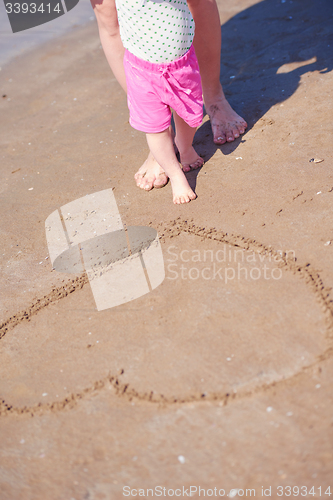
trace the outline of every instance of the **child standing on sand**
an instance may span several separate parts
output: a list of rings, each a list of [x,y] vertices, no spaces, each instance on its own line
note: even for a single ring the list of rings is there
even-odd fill
[[[201,82],[198,64],[193,45],[194,31],[194,22],[185,0],[116,0],[121,39],[125,48],[124,65],[126,77],[128,102],[131,127],[146,133],[148,145],[152,154],[170,179],[173,193],[173,202],[177,204],[189,202],[197,197],[189,185],[183,171],[187,172],[203,165],[203,159],[199,157],[192,145],[196,127],[201,124],[203,115],[203,104]],[[174,141],[179,152],[182,169],[180,167],[175,154],[170,125],[172,108],[176,131]]]

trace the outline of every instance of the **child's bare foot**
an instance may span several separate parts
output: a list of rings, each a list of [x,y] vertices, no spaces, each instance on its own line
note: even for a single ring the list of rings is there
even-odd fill
[[[137,186],[144,190],[149,191],[155,188],[161,188],[165,186],[168,182],[168,177],[165,173],[161,167],[156,161],[154,157],[150,151],[148,157],[145,161],[134,176]],[[169,128],[173,142],[175,136],[173,128],[170,126]],[[178,150],[176,145],[174,143],[175,154],[177,154]]]
[[[193,191],[189,185],[185,176],[180,169],[179,174],[176,174],[170,178],[173,194],[173,204],[180,204],[187,203],[196,198],[196,194]]]
[[[200,157],[192,146],[189,147],[185,150],[180,148],[177,144],[177,140],[175,140],[175,143],[178,148],[180,157],[180,162],[182,166],[183,171],[186,172],[199,168],[203,166],[204,162],[203,158]]]

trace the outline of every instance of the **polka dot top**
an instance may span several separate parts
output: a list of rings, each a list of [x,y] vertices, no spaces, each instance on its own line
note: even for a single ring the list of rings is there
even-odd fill
[[[130,52],[136,56],[144,60],[155,63],[162,63],[172,61],[182,56],[188,51],[192,44],[194,36],[194,22],[191,14],[188,8],[186,0],[116,0],[116,4],[120,29],[120,34],[124,47]]]

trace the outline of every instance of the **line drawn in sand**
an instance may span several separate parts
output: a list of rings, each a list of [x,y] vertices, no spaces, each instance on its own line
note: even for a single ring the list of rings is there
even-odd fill
[[[166,397],[148,389],[144,392],[137,391],[130,382],[123,380],[124,373],[123,369],[117,373],[110,373],[78,392],[73,392],[60,401],[45,403],[39,403],[29,406],[17,407],[0,399],[0,416],[19,415],[36,416],[48,411],[55,412],[73,408],[82,400],[105,389],[112,389],[115,396],[123,398],[129,402],[134,400],[157,405],[162,405],[215,401],[224,406],[236,399],[240,399],[276,386],[290,379],[294,379],[317,368],[319,363],[331,357],[333,352],[332,342],[333,320],[333,301],[319,274],[309,263],[301,265],[294,260],[282,256],[281,267],[305,281],[307,287],[311,289],[320,304],[327,328],[326,332],[327,348],[312,362],[289,377],[261,385],[254,389],[244,389],[236,394],[219,391],[208,394],[196,393],[191,394],[184,398],[180,397]],[[238,248],[254,251],[262,255],[267,254],[275,255],[278,253],[271,247],[267,247],[252,239],[248,239],[238,235],[223,233],[214,229],[196,227],[191,221],[178,220],[163,224],[158,228],[161,238],[174,237],[182,233],[192,234],[204,239],[210,239],[221,243],[225,242]],[[0,338],[2,338],[23,321],[28,321],[40,311],[49,305],[56,302],[74,292],[79,290],[88,282],[86,274],[71,280],[63,286],[52,290],[52,292],[32,305],[28,308],[5,321],[0,327]]]

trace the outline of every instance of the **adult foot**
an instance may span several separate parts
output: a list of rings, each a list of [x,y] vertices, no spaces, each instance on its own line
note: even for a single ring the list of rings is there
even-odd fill
[[[245,132],[247,125],[246,121],[235,112],[230,105],[222,92],[222,94],[215,99],[205,100],[205,107],[210,119],[213,135],[213,139],[215,144],[221,145],[227,142],[232,142]]]
[[[160,188],[165,186],[168,182],[168,178],[163,170],[152,155],[150,152],[147,159],[134,176],[136,181],[137,186],[143,189],[148,191],[154,188]]]

